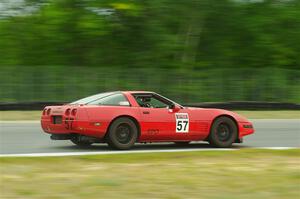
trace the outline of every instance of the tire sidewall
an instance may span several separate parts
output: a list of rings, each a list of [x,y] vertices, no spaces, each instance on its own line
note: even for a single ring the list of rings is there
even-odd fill
[[[216,147],[224,148],[229,147],[231,146],[233,142],[237,139],[238,133],[237,125],[236,124],[231,118],[227,117],[222,117],[218,118],[213,122],[209,138],[210,143]],[[221,123],[228,125],[228,126],[230,129],[231,136],[229,137],[231,138],[226,141],[220,141],[217,134],[217,129]]]
[[[138,135],[138,130],[136,125],[131,119],[124,117],[123,117],[115,120],[109,128],[108,136],[107,137],[107,141],[110,147],[111,146],[113,148],[123,150],[130,149],[135,143],[137,139]],[[121,124],[127,124],[130,128],[130,132],[132,136],[129,142],[125,144],[119,142],[116,137],[116,133],[117,129]]]

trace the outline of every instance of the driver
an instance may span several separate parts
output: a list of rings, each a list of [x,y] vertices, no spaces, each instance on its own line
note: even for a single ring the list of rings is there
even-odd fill
[[[152,106],[150,102],[151,102],[151,98],[149,97],[144,97],[143,99],[142,97],[143,107],[153,108],[152,107]]]
[[[137,102],[138,102],[140,106],[144,107],[151,108],[153,107],[150,102],[151,102],[151,97],[137,97]]]

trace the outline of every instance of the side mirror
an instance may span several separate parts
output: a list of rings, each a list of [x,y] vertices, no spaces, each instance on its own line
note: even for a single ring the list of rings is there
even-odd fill
[[[170,109],[174,109],[175,108],[175,104],[171,103],[173,104],[171,104],[167,107]]]
[[[176,104],[170,104],[169,107],[169,109],[172,109],[174,111],[178,111],[182,108],[178,105]]]

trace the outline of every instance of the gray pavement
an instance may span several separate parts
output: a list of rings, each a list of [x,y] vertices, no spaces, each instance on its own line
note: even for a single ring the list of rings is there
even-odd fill
[[[106,144],[97,144],[85,149],[81,149],[75,146],[69,141],[54,141],[50,140],[49,135],[44,133],[41,128],[39,122],[19,122],[0,122],[0,154],[14,154],[37,153],[52,153],[75,152],[102,152],[100,151],[106,152],[110,150]],[[300,147],[300,119],[260,119],[256,120],[252,120],[256,133],[245,137],[243,144],[234,144],[234,148],[272,147]],[[211,147],[205,142],[195,142],[187,146],[177,146],[172,143],[136,144],[132,150],[159,150],[182,149],[207,149]]]

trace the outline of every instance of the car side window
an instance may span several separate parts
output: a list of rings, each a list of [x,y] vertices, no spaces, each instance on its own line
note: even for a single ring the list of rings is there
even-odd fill
[[[130,106],[130,104],[129,102],[123,94],[119,93],[120,94],[115,94],[99,99],[89,103],[87,104],[94,105],[104,105],[121,106]]]
[[[169,107],[167,106],[169,105],[164,102],[158,99],[153,96],[135,96],[135,98],[137,102],[141,107],[156,108],[164,108]]]
[[[152,96],[150,103],[151,107],[158,108],[165,108],[169,106],[165,103],[153,97]]]

